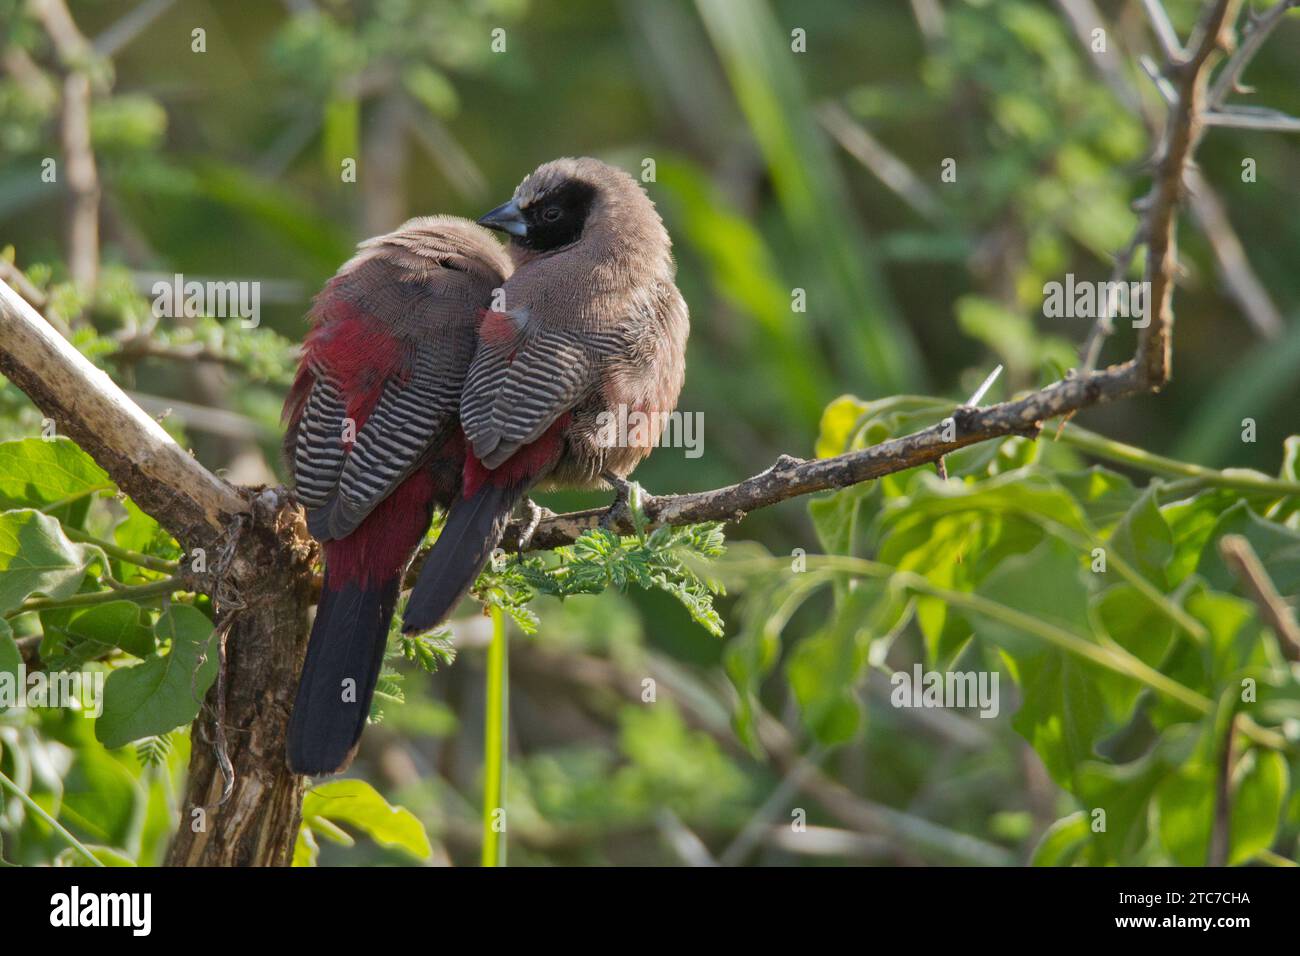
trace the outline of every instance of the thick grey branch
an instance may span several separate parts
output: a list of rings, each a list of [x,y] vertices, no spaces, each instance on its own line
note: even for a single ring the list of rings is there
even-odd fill
[[[248,510],[240,492],[208,471],[175,442],[164,430],[53,328],[7,284],[0,280],[0,372],[22,389],[54,424],[58,432],[72,438],[104,468],[118,485],[175,537],[194,547],[215,542],[228,516]]]

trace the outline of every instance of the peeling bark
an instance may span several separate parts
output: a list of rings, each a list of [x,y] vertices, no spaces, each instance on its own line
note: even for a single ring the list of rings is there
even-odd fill
[[[241,534],[240,556],[232,570],[233,586],[245,608],[223,611],[234,618],[226,643],[225,700],[221,700],[221,687],[215,682],[192,729],[192,748],[181,824],[167,855],[168,866],[287,866],[291,862],[307,780],[288,771],[284,754],[287,727],[305,651],[311,595],[311,566],[316,546],[307,534],[301,511],[278,490],[265,492],[255,500],[252,525]],[[220,803],[225,781],[215,742],[224,736],[233,773],[233,788],[225,804]],[[223,734],[218,734],[216,720],[224,711]]]

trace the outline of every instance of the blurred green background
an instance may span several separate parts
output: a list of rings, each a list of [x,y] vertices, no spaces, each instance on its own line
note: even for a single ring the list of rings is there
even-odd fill
[[[21,0],[0,0],[0,244],[121,383],[190,444],[205,463],[244,483],[280,481],[278,410],[311,297],[361,239],[430,212],[476,217],[506,199],[526,172],[554,156],[592,154],[641,174],[670,231],[693,326],[682,410],[704,413],[704,456],[661,449],[635,475],[653,493],[710,489],[762,470],[781,452],[811,456],[825,405],[845,392],[867,399],[907,392],[965,398],[996,363],[1007,367],[988,400],[1054,379],[1073,364],[1088,321],[1042,317],[1042,284],[1067,274],[1103,281],[1133,229],[1161,102],[1135,61],[1155,49],[1138,1],[914,0],[583,2],[405,0],[260,2],[71,2],[79,31],[100,49],[84,55],[93,85],[92,139],[102,188],[99,281],[94,291],[68,284],[64,191],[35,174],[43,157],[59,155],[59,73],[47,33]],[[875,709],[860,736],[824,759],[818,802],[790,784],[790,764],[748,751],[728,728],[733,696],[720,671],[724,648],[663,593],[539,602],[541,633],[514,641],[511,678],[512,863],[676,863],[705,851],[731,862],[1020,862],[1061,809],[1061,795],[1009,722]],[[1278,470],[1282,439],[1296,429],[1300,358],[1300,141],[1273,133],[1213,130],[1198,155],[1208,191],[1184,218],[1173,383],[1159,396],[1087,411],[1078,420],[1107,436],[1203,464]],[[366,739],[354,771],[427,824],[438,860],[476,860],[486,619],[458,620],[459,661],[430,678],[414,672]],[[149,329],[148,289],[157,276],[262,280],[263,335],[202,320],[189,329]],[[1260,103],[1300,114],[1300,18],[1289,18],[1247,74]],[[819,549],[805,503],[793,501],[752,516],[730,533],[780,554]],[[113,339],[140,327],[225,357],[216,363],[112,357]],[[840,791],[890,820],[896,838],[858,832],[825,808]],[[7,383],[0,395],[0,438],[36,434],[40,415]],[[365,841],[352,848],[324,844],[321,863],[402,862],[402,853]],[[1095,8],[1110,26],[1107,54],[1090,56],[1072,18]],[[791,691],[779,669],[762,691],[769,712],[794,726]],[[639,683],[649,675],[674,685],[691,706],[640,704]],[[826,608],[813,603],[788,626],[787,643],[815,629]],[[806,807],[818,840],[789,839],[790,806]],[[1169,0],[1176,27],[1186,36],[1201,5]],[[602,503],[598,496],[552,495],[542,502],[557,511]],[[1112,362],[1131,354],[1133,332],[1121,328],[1105,355]],[[1248,258],[1241,263],[1215,250],[1235,233]],[[31,863],[52,851],[30,838],[23,850]],[[1241,442],[1241,419],[1257,421],[1257,441]],[[339,176],[345,158],[356,159],[357,182]],[[1230,221],[1207,223],[1215,197]],[[1254,159],[1258,181],[1242,182],[1245,158]],[[946,158],[956,159],[954,182],[940,176]],[[1252,281],[1267,293],[1242,304]]]

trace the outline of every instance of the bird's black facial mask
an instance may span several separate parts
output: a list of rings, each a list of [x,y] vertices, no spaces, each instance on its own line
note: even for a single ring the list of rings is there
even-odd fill
[[[512,241],[532,250],[540,252],[551,251],[568,245],[580,239],[597,191],[590,184],[575,180],[569,180],[537,197],[521,213],[526,225],[525,235],[512,237]]]

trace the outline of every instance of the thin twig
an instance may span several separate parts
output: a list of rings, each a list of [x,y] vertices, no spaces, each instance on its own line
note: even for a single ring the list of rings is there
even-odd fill
[[[1283,654],[1292,662],[1300,662],[1300,628],[1290,608],[1278,592],[1270,576],[1244,535],[1225,535],[1219,542],[1220,554],[1248,595],[1258,606],[1265,621],[1278,637]]]
[[[1232,92],[1250,92],[1239,84],[1242,74],[1272,32],[1282,21],[1290,9],[1297,6],[1300,0],[1280,0],[1273,7],[1257,18],[1252,19],[1237,50],[1230,58],[1210,88],[1207,101],[1210,109],[1215,110],[1222,106]]]
[[[1300,132],[1300,119],[1278,111],[1271,110],[1247,111],[1243,108],[1228,110],[1221,110],[1207,113],[1204,118],[1205,125],[1212,126],[1287,133]]]
[[[933,223],[941,221],[944,215],[943,206],[920,178],[901,160],[876,140],[864,126],[854,120],[838,103],[831,101],[823,104],[816,110],[820,123],[842,147],[921,216]]]
[[[1264,338],[1271,339],[1280,334],[1283,324],[1280,314],[1244,252],[1226,210],[1207,180],[1193,167],[1188,168],[1186,178],[1194,219],[1209,242],[1225,284],[1254,330]],[[1151,136],[1155,133],[1155,121],[1142,106],[1141,98],[1129,84],[1127,77],[1117,68],[1113,57],[1092,55],[1092,62],[1120,101],[1126,103],[1142,122]],[[1102,21],[1091,0],[1058,0],[1084,48],[1091,52],[1088,33],[1089,26]],[[1110,334],[1110,316],[1099,316],[1098,323],[1105,323],[1103,328],[1094,327],[1081,353],[1087,371],[1095,367],[1105,336]],[[1151,79],[1167,106],[1178,98],[1175,89],[1152,59],[1145,55],[1140,58],[1141,67]],[[1130,244],[1111,282],[1121,280],[1138,245]]]
[[[96,54],[104,58],[111,58],[132,42],[160,16],[173,5],[174,0],[145,0],[115,22],[96,37],[93,44]]]
[[[1211,246],[1227,289],[1256,333],[1268,340],[1279,339],[1285,329],[1285,322],[1264,285],[1255,272],[1233,227],[1226,207],[1199,170],[1191,168],[1187,174],[1191,210]]]
[[[1210,71],[1230,43],[1231,26],[1235,21],[1241,0],[1218,0],[1209,6],[1199,22],[1186,59],[1172,63],[1178,96],[1172,107],[1160,150],[1154,181],[1142,204],[1147,252],[1145,278],[1150,293],[1148,298],[1149,322],[1139,333],[1138,362],[1141,377],[1152,390],[1160,390],[1171,375],[1173,314],[1172,297],[1177,254],[1176,233],[1176,211],[1182,199],[1184,171],[1202,137],[1205,93]]]
[[[1184,52],[1167,12],[1160,0],[1141,0],[1166,59],[1176,61],[1183,57]]]
[[[1207,867],[1225,867],[1229,862],[1231,846],[1231,782],[1235,740],[1238,718],[1234,713],[1229,719],[1222,744],[1216,775],[1214,815],[1207,856]]]
[[[74,281],[84,289],[92,289],[97,280],[99,264],[99,216],[100,184],[91,141],[91,84],[89,62],[93,54],[93,47],[80,32],[63,0],[35,0],[30,7],[48,35],[64,70],[60,125],[60,134],[64,166],[63,171],[69,194],[67,221],[67,258],[69,273]]]
[[[1100,304],[1098,314],[1081,351],[1081,370],[1090,373],[1095,369],[1100,358],[1101,351],[1107,338],[1113,333],[1114,327],[1109,301]],[[1137,250],[1141,246],[1144,234],[1143,223],[1139,223],[1126,246],[1116,254],[1110,278],[1110,285],[1125,281]]]

